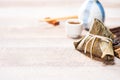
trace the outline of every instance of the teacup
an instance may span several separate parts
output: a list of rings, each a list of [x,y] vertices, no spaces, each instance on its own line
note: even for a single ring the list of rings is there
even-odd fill
[[[83,22],[77,19],[68,19],[66,22],[65,29],[67,36],[71,38],[79,38],[81,34],[82,30],[82,26]]]

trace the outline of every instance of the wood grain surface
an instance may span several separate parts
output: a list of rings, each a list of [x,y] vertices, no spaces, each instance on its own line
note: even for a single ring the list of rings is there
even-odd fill
[[[33,0],[8,0],[10,1],[4,0],[0,0],[0,79],[3,80],[9,80],[7,79],[14,80],[68,80],[66,79],[73,80],[86,80],[90,79],[95,80],[111,80],[116,79],[114,80],[119,80],[120,70],[120,60],[116,58],[115,57],[115,62],[116,64],[112,66],[106,66],[101,63],[102,62],[95,61],[83,55],[79,52],[74,49],[73,42],[77,40],[71,39],[66,36],[65,29],[65,25],[64,21],[61,22],[59,26],[55,27],[51,25],[44,22],[39,22],[39,19],[46,17],[60,17],[68,15],[75,15],[79,14],[77,12],[80,6],[84,0]],[[102,3],[105,9],[106,13],[106,18],[105,25],[111,28],[115,27],[120,26],[120,0],[100,0]]]

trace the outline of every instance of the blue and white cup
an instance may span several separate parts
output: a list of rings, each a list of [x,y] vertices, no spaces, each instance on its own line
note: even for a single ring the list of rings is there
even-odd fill
[[[95,17],[96,18],[103,22],[105,21],[105,13],[104,8],[103,8],[101,3],[97,0],[86,0],[80,8],[79,11],[78,16],[80,21],[81,19],[83,21],[83,25],[85,29],[90,29],[90,28],[92,24],[92,20],[93,22]]]

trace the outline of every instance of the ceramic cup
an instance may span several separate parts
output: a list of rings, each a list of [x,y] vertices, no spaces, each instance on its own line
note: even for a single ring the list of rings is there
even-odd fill
[[[65,24],[65,27],[66,35],[71,38],[79,38],[81,34],[82,30],[82,26],[83,22],[77,19],[68,19]]]

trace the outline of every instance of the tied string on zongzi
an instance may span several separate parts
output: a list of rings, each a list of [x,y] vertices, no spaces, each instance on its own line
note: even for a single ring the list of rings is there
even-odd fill
[[[92,60],[92,49],[93,49],[93,45],[94,45],[95,41],[96,38],[99,38],[101,40],[106,42],[108,42],[108,43],[113,42],[111,38],[105,37],[104,36],[94,35],[94,34],[90,34],[89,32],[81,42],[79,45],[80,48],[83,46],[84,43],[85,43],[85,41],[88,37],[90,37],[86,43],[85,45],[85,48],[84,48],[84,53],[86,53],[87,52],[88,43],[91,41],[90,54]],[[103,57],[102,55],[101,57]],[[92,41],[91,40],[92,40]],[[104,55],[104,54],[103,55]]]

